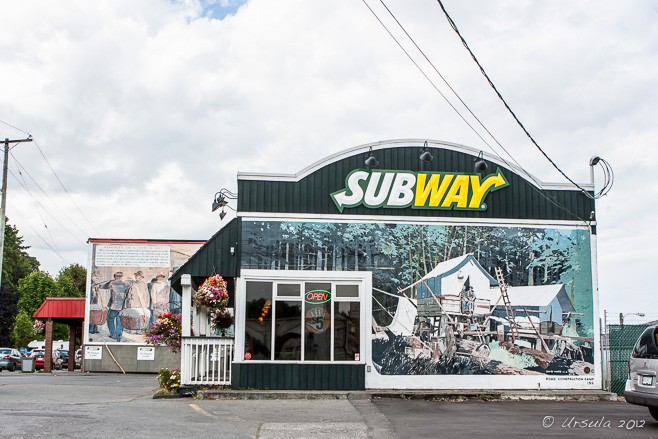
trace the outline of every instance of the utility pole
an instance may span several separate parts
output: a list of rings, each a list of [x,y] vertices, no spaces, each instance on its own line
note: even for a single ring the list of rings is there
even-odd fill
[[[27,139],[11,140],[5,137],[4,146],[4,153],[3,174],[2,189],[0,207],[0,225],[1,229],[0,236],[0,286],[2,279],[2,271],[4,251],[5,224],[6,218],[6,204],[7,182],[8,163],[9,147],[9,143],[15,143],[32,142],[33,140],[31,135]]]

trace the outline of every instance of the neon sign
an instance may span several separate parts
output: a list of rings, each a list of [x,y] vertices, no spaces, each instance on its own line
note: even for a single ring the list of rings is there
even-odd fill
[[[313,290],[305,293],[305,302],[311,304],[319,304],[327,302],[331,299],[331,292],[324,290]]]

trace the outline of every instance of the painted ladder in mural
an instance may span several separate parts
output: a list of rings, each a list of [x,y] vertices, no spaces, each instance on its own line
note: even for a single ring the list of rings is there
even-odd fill
[[[515,319],[514,311],[511,304],[507,290],[507,285],[505,281],[504,276],[500,267],[495,267],[495,271],[497,279],[501,293],[501,295],[509,324],[512,343],[519,338],[519,329],[517,323]]]

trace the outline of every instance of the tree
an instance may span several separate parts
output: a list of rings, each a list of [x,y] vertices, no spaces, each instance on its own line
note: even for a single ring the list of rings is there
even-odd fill
[[[17,292],[3,284],[1,285],[0,292],[0,346],[10,346],[10,335],[14,324],[17,311],[17,304],[19,296]]]
[[[87,272],[86,268],[78,264],[71,264],[71,265],[60,270],[57,279],[58,284],[63,288],[62,297],[85,297]],[[62,278],[69,278],[72,284],[72,290],[67,289],[71,286]]]
[[[21,280],[19,288],[20,298],[18,302],[18,313],[23,312],[31,317],[39,308],[43,303],[47,297],[59,297],[60,288],[47,272],[36,271]]]
[[[11,334],[12,345],[17,348],[27,346],[27,344],[35,338],[32,317],[21,311],[16,317],[14,328]]]
[[[20,280],[31,273],[37,271],[40,264],[37,259],[29,255],[26,250],[31,247],[23,245],[23,237],[18,235],[19,231],[15,226],[8,224],[8,219],[6,219],[2,270],[2,282],[7,284],[14,292],[18,290]]]

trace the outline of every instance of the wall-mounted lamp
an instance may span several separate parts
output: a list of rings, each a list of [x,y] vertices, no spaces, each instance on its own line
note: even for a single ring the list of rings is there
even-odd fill
[[[222,210],[220,213],[220,219],[223,219],[226,214],[224,207],[227,206],[230,208],[228,205],[228,199],[237,199],[237,195],[227,189],[223,188],[215,194],[214,200],[212,204],[212,212],[215,212],[217,209],[222,208]]]
[[[433,161],[433,156],[429,150],[428,147],[428,143],[429,142],[425,141],[424,145],[420,152],[419,157],[421,161],[428,163]]]
[[[368,155],[365,160],[365,165],[369,168],[375,168],[379,166],[379,162],[377,160],[374,156],[372,151],[372,147],[370,147],[369,150]]]
[[[481,173],[486,171],[488,167],[487,163],[486,162],[483,157],[483,153],[481,150],[476,158],[474,160],[473,158],[475,171]]]

